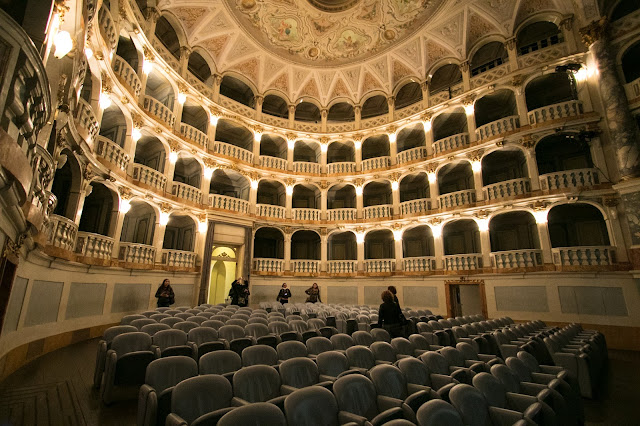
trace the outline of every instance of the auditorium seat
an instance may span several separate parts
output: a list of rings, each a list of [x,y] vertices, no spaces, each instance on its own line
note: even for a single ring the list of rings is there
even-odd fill
[[[374,341],[378,341],[390,343],[391,342],[391,338],[387,330],[380,328],[375,328],[371,330],[371,335]]]
[[[171,317],[171,315],[160,313],[156,313],[154,314],[149,316],[149,318],[154,320],[158,322],[160,322],[160,320]]]
[[[252,345],[256,342],[254,338],[245,336],[244,328],[238,325],[226,325],[218,329],[218,334],[220,339],[224,339],[227,343],[229,348],[237,353],[241,355],[243,349]],[[241,321],[240,319],[235,321]]]
[[[172,317],[168,317],[170,318],[165,318],[161,320],[160,321],[161,324],[168,324],[172,329],[174,325],[180,322],[181,322],[185,321],[180,318]]]
[[[268,326],[264,324],[260,323],[250,323],[244,327],[245,335],[250,336],[256,339],[256,343],[259,344],[268,345],[275,348],[279,342],[278,337],[274,334],[270,333]]]
[[[414,358],[402,358],[395,364],[404,374],[407,379],[408,383],[429,387],[437,391],[438,390],[443,387],[450,384],[456,384],[459,382],[447,375],[442,375],[430,372],[427,366],[421,360]]]
[[[346,355],[349,362],[350,369],[356,369],[360,371],[364,374],[365,373],[372,368],[377,364],[374,355],[371,350],[367,347],[359,345],[351,347],[346,350]]]
[[[279,372],[281,380],[281,394],[285,395],[293,392],[298,389],[310,386],[319,385],[331,389],[333,381],[321,381],[319,377],[318,365],[312,360],[308,358],[297,357],[286,360],[281,363],[279,368]]]
[[[306,345],[308,353],[311,358],[315,358],[319,354],[327,351],[331,351],[334,349],[331,340],[325,337],[316,336],[310,338],[306,341]]]
[[[211,374],[185,379],[174,387],[171,399],[171,412],[167,417],[166,426],[184,426],[215,425],[227,413],[234,409],[231,405],[233,394],[231,384],[222,376]]]
[[[350,347],[355,345],[354,339],[347,334],[343,333],[339,333],[331,336],[329,340],[333,343],[334,350],[346,351]]]
[[[204,321],[201,325],[201,326],[215,329],[217,331],[221,327],[225,325],[225,323],[224,322],[212,319],[208,319],[210,320]]]
[[[273,347],[266,345],[260,344],[248,347],[243,350],[241,355],[242,361],[242,365],[245,367],[255,365],[261,365],[278,366],[278,354]]]
[[[394,348],[391,345],[391,344],[385,341],[377,341],[372,344],[370,348],[376,360],[376,364],[387,363],[394,364],[398,359],[398,355]]]
[[[282,409],[284,408],[284,397],[281,393],[281,381],[279,373],[274,367],[263,365],[254,365],[247,367],[243,367],[234,374],[233,379],[233,388],[234,396],[232,401],[232,405],[237,406],[242,406],[260,402],[269,402],[276,405]]]
[[[184,331],[176,329],[171,329],[169,330],[163,330],[156,333],[152,338],[153,344],[159,348],[161,356],[164,357],[181,355],[195,358],[196,354],[196,346],[192,343],[188,342],[188,335]]]
[[[480,391],[469,385],[465,384],[458,384],[451,389],[449,396],[452,404],[461,414],[462,419],[465,425],[474,426],[493,426],[512,425],[517,422],[524,419],[524,415],[518,412],[494,407],[490,407]]]
[[[278,360],[282,361],[297,357],[308,357],[308,352],[307,348],[305,344],[299,341],[285,341],[278,344],[277,346]]]
[[[131,322],[135,320],[141,319],[145,319],[149,318],[144,315],[137,314],[134,314],[130,315],[126,315],[121,318],[120,325],[131,325]]]
[[[235,372],[242,368],[242,361],[240,355],[233,351],[229,350],[220,350],[204,354],[199,360],[199,372],[201,375],[208,374],[215,374],[222,375],[231,382],[232,379]]]
[[[360,345],[368,347],[374,342],[374,340],[371,334],[371,333],[364,331],[356,331],[351,335],[356,345]]]
[[[103,338],[98,342],[98,346],[94,374],[94,387],[99,388],[101,384],[107,352],[110,348],[112,342],[115,337],[121,334],[139,331],[134,326],[128,325],[121,325],[107,328],[103,334]]]
[[[339,417],[339,411],[337,402],[332,392],[320,386],[313,386],[297,390],[286,397],[284,404],[286,417],[289,425],[310,426],[323,425],[321,426],[357,425],[357,423],[341,423]]]
[[[141,319],[136,319],[130,322],[130,326],[131,325],[135,327],[139,330],[144,326],[150,324],[155,324],[158,322],[154,320],[146,317]]]
[[[464,426],[460,413],[450,404],[442,400],[435,399],[427,402],[418,409],[417,416],[417,421],[419,426]]]
[[[274,426],[287,426],[286,418],[281,409],[269,403],[257,403],[237,408],[224,415],[217,423],[218,426],[235,426],[239,425],[246,426],[261,426],[265,425]]]
[[[158,323],[153,323],[155,324],[148,324],[143,326],[140,330],[140,331],[148,334],[152,336],[159,331],[171,329],[170,325]]]
[[[468,369],[452,369],[441,353],[431,351],[433,352],[427,352],[419,357],[425,364],[429,370],[431,374],[437,374],[450,377],[461,383],[471,384],[472,377],[476,374]]]
[[[186,319],[185,321],[190,322],[194,322],[200,325],[204,322],[207,321],[207,318],[199,316],[195,315],[197,316],[192,316]]]
[[[219,340],[217,331],[212,328],[202,326],[200,327],[193,328],[187,333],[188,341],[194,343],[196,350],[196,359],[198,359],[207,353],[214,351],[227,349],[225,342]]]
[[[317,356],[316,361],[318,368],[319,376],[321,381],[335,381],[341,374],[350,370],[349,362],[345,354],[337,351],[330,351],[321,353]]]
[[[201,326],[197,323],[189,321],[182,321],[175,324],[174,324],[172,328],[175,329],[180,330],[186,333],[187,333],[192,329]]]

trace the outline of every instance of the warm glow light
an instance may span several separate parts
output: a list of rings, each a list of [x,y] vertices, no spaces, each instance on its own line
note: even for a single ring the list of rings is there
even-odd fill
[[[159,218],[159,224],[162,226],[166,226],[169,220],[169,213],[165,212],[161,212]]]
[[[205,167],[204,172],[205,176],[207,179],[211,179],[212,176],[215,169],[211,167]]]
[[[365,234],[363,233],[356,233],[356,240],[358,244],[364,243],[365,239]]]
[[[543,224],[547,223],[548,210],[538,210],[533,212],[533,214],[537,224]]]
[[[431,131],[432,127],[432,121],[430,120],[425,120],[427,121],[423,121],[423,123],[424,131],[427,132]]]
[[[476,221],[480,232],[484,232],[489,230],[489,219],[487,218],[481,218]]]
[[[254,132],[254,141],[256,142],[260,142],[261,140],[262,133],[258,132]]]
[[[294,149],[295,145],[295,140],[288,140],[288,149]]]
[[[73,47],[73,41],[68,31],[61,30],[63,31],[58,31],[54,38],[54,42],[55,48],[54,56],[59,59],[63,58],[65,56],[70,52]]]
[[[211,114],[210,115],[210,124],[215,126],[216,125],[217,125],[219,118],[218,116]]]
[[[328,149],[328,145],[324,143],[320,145],[321,151],[322,153],[326,153]]]
[[[200,233],[204,233],[208,230],[207,229],[208,226],[206,221],[202,222],[199,222],[198,226],[198,230]]]
[[[144,59],[143,64],[143,70],[144,74],[148,75],[152,72],[153,68],[153,63],[152,61],[148,59]]]
[[[288,195],[292,195],[293,193],[293,186],[287,185],[286,188],[286,194]]]
[[[84,51],[87,59],[91,59],[93,55],[93,51],[90,47],[86,46]]]
[[[472,171],[475,172],[480,172],[481,170],[481,162],[479,161],[472,161],[471,163]]]
[[[431,185],[432,184],[436,183],[437,179],[436,173],[434,172],[429,172],[427,173],[428,181]]]
[[[356,186],[355,189],[356,195],[361,196],[363,193],[363,187],[361,186]]]
[[[434,238],[438,238],[442,236],[442,229],[443,229],[442,225],[432,225],[431,228],[432,234]]]
[[[399,183],[396,181],[392,181],[391,186],[392,190],[394,191],[398,190],[399,186]]]
[[[169,155],[169,161],[173,164],[175,164],[177,162],[178,158],[178,153],[174,151],[172,151]]]
[[[257,190],[259,185],[259,181],[257,180],[251,180],[251,188],[255,190]]]
[[[362,142],[360,141],[355,141],[354,144],[354,146],[356,150],[360,150],[362,145]]]
[[[401,241],[402,239],[402,231],[398,230],[394,230],[393,233],[394,237],[394,241]]]
[[[178,101],[180,104],[184,104],[186,102],[187,96],[185,93],[181,92],[179,92],[178,95]]]
[[[101,109],[105,110],[110,107],[112,102],[108,93],[102,92],[99,97],[99,102]]]
[[[120,212],[125,214],[129,212],[131,208],[131,205],[129,200],[121,199],[119,209]]]
[[[474,104],[472,103],[468,104],[467,103],[464,107],[464,109],[467,115],[473,115],[474,113]]]
[[[397,139],[397,135],[394,131],[394,133],[389,133],[388,138],[389,136],[389,140],[391,143],[395,143]]]
[[[132,131],[132,139],[136,142],[141,138],[142,134],[141,135],[141,131],[138,127],[134,127]]]

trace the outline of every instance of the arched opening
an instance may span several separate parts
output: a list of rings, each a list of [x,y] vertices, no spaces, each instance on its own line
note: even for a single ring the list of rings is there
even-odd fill
[[[392,198],[392,190],[390,182],[385,180],[380,181],[373,181],[366,184],[363,189],[363,199],[364,207],[367,207],[379,205],[389,205],[393,203]]]
[[[76,158],[71,151],[64,149],[61,154],[66,155],[66,161],[62,167],[57,169],[53,179],[51,192],[57,197],[57,203],[53,213],[57,215],[65,217],[73,221],[75,220],[75,215],[78,204],[81,181],[81,171],[80,166]]]
[[[82,212],[78,229],[81,232],[85,232],[109,236],[113,235],[118,212],[117,203],[114,203],[114,193],[104,185],[93,181],[90,185],[91,191],[84,201]]]
[[[251,108],[255,108],[255,95],[252,89],[246,84],[240,80],[232,76],[227,75],[222,78],[220,89],[220,94],[226,97],[236,101]]]
[[[559,205],[554,207],[548,212],[548,227],[552,247],[602,246],[606,246],[610,245],[610,241],[605,220],[600,210],[593,205],[581,203]]]
[[[518,33],[516,37],[516,47],[519,55],[524,55],[563,42],[562,34],[557,25],[551,22],[542,21],[532,23],[522,28]]]
[[[526,85],[525,93],[528,112],[545,106],[552,105],[573,100],[577,100],[577,93],[573,76],[569,73],[561,73],[555,72],[535,78]]]
[[[523,178],[527,176],[527,171],[526,158],[522,150],[515,148],[505,148],[494,151],[484,156],[481,161],[483,185],[491,185],[500,182]]]
[[[454,255],[476,253],[481,253],[480,238],[478,227],[474,220],[466,219],[462,219],[449,222],[443,227],[444,255]]]
[[[216,141],[227,143],[246,150],[252,153],[254,137],[252,132],[243,126],[236,123],[230,120],[220,119],[216,127],[216,133],[215,137]]]
[[[640,9],[640,4],[635,0],[621,0],[615,7],[611,13],[610,21],[617,21],[639,9]]]
[[[264,97],[262,108],[262,112],[272,116],[288,119],[289,113],[288,105],[287,101],[280,97],[276,95],[271,94]]]
[[[212,75],[212,71],[208,63],[200,53],[194,51],[190,54],[188,62],[188,70],[197,78],[204,83],[208,83]]]
[[[179,157],[175,165],[175,169],[173,178],[173,182],[179,182],[199,189],[202,173],[202,169],[200,164],[196,159],[189,157]]]
[[[431,256],[435,256],[434,240],[430,226],[423,225],[408,229],[404,232],[402,237],[403,255],[404,258],[410,258]]]
[[[260,146],[260,156],[272,157],[286,160],[287,158],[288,145],[285,139],[281,137],[274,135],[267,134],[263,134],[261,139]]]
[[[445,91],[449,94],[444,99],[450,99],[454,96],[457,96],[458,93],[462,88],[463,77],[459,65],[455,64],[448,64],[440,67],[430,76],[429,85],[430,95],[432,96],[444,91]]]
[[[127,126],[124,115],[117,104],[113,103],[103,111],[102,120],[100,126],[100,130],[99,135],[111,141],[117,145],[123,148],[124,146],[127,133]]]
[[[397,93],[395,97],[395,109],[398,110],[421,101],[423,100],[422,94],[422,90],[419,83],[411,81],[403,85]]]
[[[465,134],[468,132],[467,125],[468,124],[466,114],[462,108],[459,108],[452,111],[438,115],[433,121],[432,125],[434,141],[438,141],[458,134]]]
[[[186,215],[182,215],[172,214],[169,218],[165,231],[163,243],[163,249],[176,250],[194,252],[196,233],[196,225],[191,217]]]
[[[470,163],[466,161],[459,161],[461,162],[447,164],[438,170],[437,179],[440,196],[441,195],[452,193],[464,190],[474,189],[473,174]]]
[[[212,248],[211,261],[212,262],[209,287],[208,303],[213,305],[215,304],[224,303],[228,295],[232,283],[236,277],[236,253],[231,247],[215,246]]]
[[[211,179],[209,192],[212,194],[241,199],[245,200],[249,200],[250,186],[249,180],[241,174],[231,169],[216,169],[213,174]]]
[[[503,89],[484,96],[476,101],[474,110],[476,125],[479,128],[485,125],[499,120],[506,117],[515,116],[517,117],[518,113],[515,95],[511,90]],[[501,133],[513,129],[503,128]]]
[[[254,237],[254,243],[253,258],[284,259],[284,237],[281,231],[278,228],[264,227],[257,230]]]
[[[310,102],[302,101],[296,105],[294,119],[297,121],[317,123],[321,122],[321,115],[320,108],[316,105]]]
[[[133,70],[137,72],[140,61],[140,55],[135,45],[128,36],[124,36],[120,35],[116,51],[116,55],[121,58],[130,65]]]
[[[301,140],[295,141],[293,156],[293,162],[301,162],[320,163],[320,146],[317,142]]]
[[[390,156],[390,151],[389,140],[388,135],[384,134],[369,137],[364,140],[362,144],[362,160],[381,157]]]
[[[319,209],[320,199],[320,191],[315,185],[307,184],[298,184],[293,187],[292,202],[292,208],[311,209]]]
[[[365,100],[362,106],[361,115],[361,119],[365,119],[379,116],[384,115],[389,113],[389,108],[387,100],[385,96],[379,95],[375,95]]]
[[[333,233],[328,237],[328,260],[357,260],[357,245],[355,233],[348,231],[345,232]]]
[[[328,209],[341,209],[345,208],[354,209],[356,208],[356,195],[354,186],[350,184],[342,183],[331,186],[328,190],[327,195],[327,201]]]
[[[286,204],[286,193],[284,185],[278,181],[270,180],[260,180],[257,192],[257,203],[284,207]]]
[[[540,175],[561,171],[581,169],[593,168],[593,163],[590,148],[588,144],[580,135],[568,134],[556,134],[542,139],[538,143],[535,148],[538,170]]]
[[[540,245],[538,235],[536,221],[531,213],[524,211],[515,211],[513,212],[501,213],[491,219],[489,223],[489,228],[491,247],[492,252],[510,251],[528,249],[539,249]]]
[[[396,141],[397,149],[398,153],[415,148],[422,147],[426,147],[424,128],[422,124],[419,122],[411,126],[408,126],[404,128],[398,133]],[[421,156],[418,158],[422,158]]]
[[[148,204],[144,202],[135,200],[131,202],[131,208],[124,218],[120,240],[122,242],[126,242],[138,244],[153,245],[153,238],[157,220],[154,209]]]
[[[163,16],[162,16],[156,21],[155,36],[167,49],[176,59],[180,60],[180,42],[176,31],[168,20]]]
[[[640,78],[640,42],[637,42],[634,44],[625,51],[622,57],[622,68],[625,80],[626,83],[630,83]]]
[[[476,51],[470,61],[471,76],[475,76],[508,62],[508,53],[503,43],[496,41],[486,44]]]
[[[188,99],[184,104],[182,112],[181,122],[190,126],[200,131],[206,136],[207,131],[209,122],[209,114],[205,110],[205,109],[198,104]]]
[[[422,199],[430,199],[430,190],[426,172],[415,172],[417,173],[410,174],[401,179],[399,186],[400,196],[400,202],[402,203],[413,200]]]
[[[135,163],[140,164],[153,169],[162,173],[164,172],[165,161],[166,155],[164,146],[157,138],[149,136],[144,136],[137,142],[134,160]]]
[[[355,149],[352,143],[346,142],[341,142],[337,141],[329,144],[327,151],[327,163],[329,164],[333,163],[348,162],[355,162]]]
[[[395,247],[393,233],[389,230],[385,229],[383,230],[377,230],[368,232],[365,236],[364,249],[365,247],[365,259],[395,259]]]
[[[174,90],[169,81],[161,72],[154,72],[148,75],[145,91],[145,95],[153,98],[171,110],[173,110],[175,98]]]
[[[350,103],[344,102],[338,102],[331,106],[328,111],[327,120],[329,122],[351,122],[355,121],[355,116],[354,107]]]
[[[320,260],[320,250],[321,244],[320,237],[316,232],[307,230],[300,230],[293,233],[291,237],[291,259]]]

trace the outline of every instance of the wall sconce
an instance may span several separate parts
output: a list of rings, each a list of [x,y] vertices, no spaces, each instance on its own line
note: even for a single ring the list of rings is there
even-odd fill
[[[169,155],[169,160],[171,164],[175,164],[177,162],[178,158],[178,153],[175,151],[171,151],[171,152]]]
[[[322,153],[326,153],[328,150],[328,144],[324,143],[320,144],[321,151]]]
[[[287,185],[286,188],[286,193],[289,197],[290,196],[293,194],[293,186],[291,185]]]
[[[72,50],[73,46],[73,41],[68,31],[60,30],[56,34],[54,38],[54,43],[55,49],[54,56],[59,59],[63,58],[65,56]]]
[[[436,183],[437,179],[437,176],[435,172],[429,172],[427,173],[428,181],[431,185],[432,184]]]
[[[255,190],[257,190],[259,186],[259,181],[257,180],[251,180],[251,188]]]
[[[398,181],[392,181],[391,183],[391,187],[393,191],[397,191],[399,189],[399,185]]]
[[[187,94],[181,91],[178,94],[178,101],[181,105],[185,103],[187,98]]]
[[[471,162],[471,167],[473,172],[480,172],[482,167],[481,165],[481,161],[477,160]]]
[[[125,199],[121,199],[120,201],[119,210],[121,213],[125,214],[129,212],[131,208],[131,205],[129,200]]]
[[[389,133],[388,135],[390,143],[395,143],[397,139],[397,135],[394,131],[393,133]]]
[[[464,109],[466,114],[469,115],[473,115],[474,113],[475,108],[473,103],[469,103],[464,105]]]
[[[132,130],[132,138],[136,143],[142,136],[140,128],[136,127],[135,126]]]
[[[293,148],[294,150],[295,144],[295,140],[289,139],[288,142],[288,149],[292,150]]]
[[[360,150],[362,146],[362,142],[360,141],[354,141],[354,146],[356,150]]]
[[[435,238],[439,238],[442,236],[443,226],[441,225],[431,225],[432,236]]]
[[[203,221],[198,223],[198,229],[199,233],[206,233],[208,226],[207,221]]]
[[[168,224],[169,218],[169,213],[167,212],[161,212],[159,218],[159,223],[161,226],[165,226]]]
[[[144,58],[142,67],[145,75],[149,75],[153,70],[153,63],[150,59]]]
[[[365,233],[361,232],[360,233],[356,233],[356,240],[358,244],[360,244],[364,243],[365,239]]]
[[[213,167],[207,167],[209,166],[205,167],[204,171],[205,177],[210,180],[215,170],[215,168]]]
[[[254,132],[254,140],[255,142],[259,142],[261,141],[262,133],[258,132]]]
[[[423,121],[423,123],[424,131],[427,132],[431,131],[432,127],[432,121],[430,120],[425,120],[427,121]]]
[[[489,219],[487,218],[481,218],[476,220],[477,225],[480,232],[485,232],[489,230]]]
[[[219,118],[219,117],[213,114],[210,114],[209,118],[210,120],[210,124],[214,126],[216,126],[218,122]]]
[[[355,190],[357,196],[362,196],[363,192],[363,187],[361,186],[357,186],[356,185]]]
[[[535,210],[537,211],[533,211],[533,215],[537,224],[546,224],[548,221],[548,210]]]
[[[400,230],[393,230],[394,241],[401,241],[402,239],[402,231]]]
[[[100,107],[104,110],[110,107],[112,102],[110,96],[110,94],[103,90],[100,94],[99,99],[99,103]]]

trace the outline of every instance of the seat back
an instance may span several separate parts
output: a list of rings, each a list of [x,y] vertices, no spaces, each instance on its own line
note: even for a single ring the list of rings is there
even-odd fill
[[[347,334],[342,333],[338,333],[331,336],[330,340],[333,345],[334,349],[341,350],[345,350],[350,347],[355,345],[354,339]]]
[[[291,331],[287,322],[273,321],[269,323],[268,328],[269,332],[278,335],[286,332]]]
[[[310,337],[306,342],[307,349],[309,354],[316,355],[328,351],[334,350],[332,342],[328,338],[322,337]]]
[[[413,356],[415,352],[415,347],[413,343],[407,339],[402,337],[397,337],[392,339],[391,345],[398,355],[399,354]],[[422,337],[424,336],[419,336]]]
[[[281,363],[279,369],[282,384],[298,388],[302,388],[316,384],[319,382],[319,377],[318,368],[315,362],[308,358],[292,358]]]
[[[521,382],[532,382],[533,380],[531,374],[531,372],[524,363],[523,361],[515,357],[508,357],[505,361],[507,366],[517,377]]]
[[[244,327],[244,331],[246,336],[252,336],[256,338],[268,335],[269,333],[269,329],[267,325],[260,323],[247,324],[248,325]]]
[[[376,389],[377,394],[399,399],[404,401],[408,397],[407,382],[405,376],[401,370],[391,365],[378,365],[369,371],[369,375]]]
[[[143,318],[141,319],[136,319],[132,321],[131,321],[130,325],[136,327],[139,331],[143,326],[151,324],[155,324],[158,322],[154,320],[149,318]]]
[[[438,352],[431,351],[425,353],[420,356],[420,358],[425,364],[431,373],[449,375],[449,365],[446,359]]]
[[[312,318],[307,321],[308,328],[318,330],[326,325],[325,321],[319,318]]]
[[[464,357],[461,352],[459,352],[456,348],[450,347],[444,347],[439,350],[450,366],[465,367]]]
[[[121,334],[114,337],[111,344],[111,349],[115,351],[118,358],[127,353],[141,351],[151,351],[152,339],[148,334],[141,332],[128,332],[130,333]]]
[[[121,334],[133,332],[137,332],[139,330],[135,327],[130,325],[122,325],[110,327],[104,331],[103,335],[103,339],[107,344],[109,346],[115,337]]]
[[[311,386],[296,391],[289,395],[285,400],[284,406],[287,419],[290,425],[308,426],[313,425],[338,426],[340,423],[338,419],[338,404],[332,392],[320,386]]]
[[[465,425],[474,426],[485,426],[488,422],[488,407],[487,402],[480,391],[469,385],[465,384],[458,384],[451,389],[449,393],[449,398],[452,404],[460,413],[463,421]]]
[[[186,379],[177,384],[172,392],[171,405],[171,412],[176,414],[190,424],[199,417],[216,410],[230,406],[233,393],[231,385],[227,379],[221,376],[212,374],[207,374]],[[215,399],[210,396],[215,394]]]
[[[287,342],[282,342],[277,345],[277,351],[279,360],[286,360],[291,358],[300,357],[307,357],[308,353],[307,348],[304,343],[297,341],[285,341]]]
[[[138,314],[134,314],[130,315],[126,315],[121,318],[120,325],[131,325],[131,322],[138,319],[146,319],[148,318],[144,315]]]
[[[253,316],[248,320],[248,324],[262,324],[266,326],[268,326],[269,322],[266,318],[259,316]]]
[[[352,337],[356,345],[360,345],[368,347],[374,342],[373,336],[369,332],[363,331],[357,331],[352,334]]]
[[[144,332],[152,336],[156,333],[162,330],[167,330],[171,328],[169,325],[165,324],[155,323],[157,324],[148,324],[142,327],[140,331]]]
[[[280,390],[281,382],[280,377],[276,369],[270,366],[262,365],[252,365],[254,366],[244,367],[235,373],[233,379],[233,385],[234,395],[242,399],[251,403],[260,402],[265,402],[276,397],[280,396]]]
[[[347,356],[337,351],[327,351],[329,352],[324,352],[318,355],[316,359],[319,374],[320,374],[332,377],[336,377],[340,374],[349,369],[349,364]]]
[[[225,325],[225,323],[221,321],[210,319],[201,324],[201,326],[205,327],[214,328],[212,329],[218,330]]]
[[[188,333],[191,329],[196,328],[200,326],[198,323],[187,321],[182,321],[173,325],[172,329],[180,330],[184,332],[184,333]]]
[[[188,341],[193,342],[198,346],[204,343],[216,341],[218,338],[218,334],[216,330],[212,328],[201,326],[189,330],[188,335]]]
[[[518,377],[506,365],[502,364],[496,364],[491,367],[490,371],[493,376],[500,381],[500,382],[505,388],[507,392],[518,393],[520,390],[520,383]]]
[[[210,352],[199,358],[199,374],[224,374],[237,371],[242,367],[242,361],[240,356],[236,352],[229,350],[220,350],[218,351]]]
[[[396,365],[403,373],[409,383],[425,386],[431,386],[430,372],[426,365],[418,359],[411,357],[407,357],[398,361]]]
[[[377,341],[372,344],[370,348],[373,353],[376,360],[385,361],[392,363],[397,362],[397,356],[396,352],[392,346],[388,343],[383,341]]]
[[[391,338],[389,333],[385,329],[379,328],[375,328],[371,330],[371,337],[372,335],[374,341],[380,341],[389,343],[391,342]]]
[[[149,318],[154,320],[158,322],[163,319],[171,317],[172,316],[167,314],[161,313],[154,313],[156,314],[149,315]]]
[[[239,425],[246,426],[260,426],[264,425],[277,426],[286,426],[287,422],[284,414],[276,405],[268,403],[256,403],[236,408],[222,416],[217,423],[218,426],[235,426]]]
[[[184,331],[176,329],[172,329],[168,330],[163,330],[156,333],[153,337],[153,344],[157,346],[162,350],[163,350],[169,347],[179,346],[186,345],[188,336]]]
[[[278,365],[278,355],[275,349],[267,345],[255,345],[243,349],[241,357],[243,366],[262,365]]]
[[[289,321],[289,326],[291,330],[301,333],[305,332],[309,330],[309,328],[306,322],[302,320],[291,320],[293,321]]]
[[[173,317],[169,317],[160,320],[160,323],[168,325],[172,328],[176,323],[183,322],[184,320],[180,318]]]
[[[187,378],[193,377],[198,375],[198,365],[194,359],[186,356],[174,356],[170,357],[157,359],[151,362],[147,367],[145,375],[145,383],[152,387],[158,395],[165,390],[176,385]]]
[[[362,368],[368,370],[375,366],[375,359],[374,355],[370,349],[363,346],[358,345],[348,348],[346,351],[346,355],[350,366],[355,367]]]
[[[338,379],[334,382],[333,389],[338,405],[341,411],[346,411],[372,420],[379,412],[377,405],[377,397],[374,384],[364,375],[356,374],[349,374]]]
[[[219,337],[226,340],[230,342],[235,339],[245,337],[244,328],[238,325],[228,325],[228,322],[226,325],[218,329],[218,333]]]
[[[420,426],[439,426],[443,425],[452,426],[463,426],[463,422],[458,411],[449,403],[440,399],[435,399],[429,401],[421,406],[418,410],[416,416]]]

